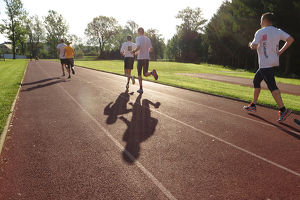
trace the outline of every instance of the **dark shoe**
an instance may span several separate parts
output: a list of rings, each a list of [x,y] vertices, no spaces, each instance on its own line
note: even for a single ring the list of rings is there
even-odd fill
[[[141,89],[137,90],[138,93],[142,94],[143,93],[143,89]]]
[[[245,111],[252,112],[256,112],[256,110],[257,110],[255,105],[251,105],[253,104],[251,102],[248,106],[244,106],[243,108]]]
[[[158,80],[158,75],[155,69],[152,71],[153,77],[154,75],[155,80]]]
[[[68,78],[69,79],[72,77],[69,75]]]
[[[62,76],[65,76],[65,73],[63,73]]]
[[[71,70],[72,70],[72,74],[75,74],[74,67],[72,67]]]
[[[282,122],[286,120],[288,116],[291,116],[289,115],[293,112],[290,110],[286,109],[285,112],[283,112],[279,111],[279,119],[276,121],[281,122]]]

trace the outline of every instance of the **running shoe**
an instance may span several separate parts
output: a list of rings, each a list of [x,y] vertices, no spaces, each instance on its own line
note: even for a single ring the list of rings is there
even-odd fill
[[[74,67],[72,67],[71,70],[72,70],[72,74],[75,74]]]
[[[129,83],[126,84],[126,88],[128,91],[129,87]]]
[[[133,76],[131,76],[132,83],[134,86],[135,82],[135,77]]]
[[[291,110],[286,109],[285,112],[281,112],[281,111],[278,112],[279,116],[279,119],[276,121],[281,122],[282,122],[286,120],[287,118],[292,112]]]
[[[65,76],[65,73],[63,73],[62,76]]]
[[[152,71],[153,77],[154,75],[155,80],[158,80],[158,75],[155,69]]]
[[[138,93],[142,94],[143,93],[143,89],[141,89],[137,90]]]
[[[248,106],[244,106],[243,108],[245,111],[252,112],[256,112],[256,107],[254,104],[253,106],[251,102]]]
[[[299,127],[300,125],[300,120],[296,119],[294,119],[294,121]]]
[[[72,77],[69,75],[68,78],[69,79]]]

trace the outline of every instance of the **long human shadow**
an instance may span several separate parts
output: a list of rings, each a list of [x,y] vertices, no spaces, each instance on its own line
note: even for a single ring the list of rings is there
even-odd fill
[[[21,87],[22,86],[24,86],[31,85],[41,83],[53,80],[60,79],[59,77],[51,77],[53,78],[49,78],[45,79],[32,82],[24,83],[21,84],[20,82]]]
[[[262,117],[254,114],[253,113],[249,113],[249,115],[250,115],[267,123],[275,127],[291,136],[295,137],[296,139],[300,140],[300,135],[293,132],[278,125],[269,121]],[[300,133],[300,130],[297,129],[292,127],[291,126],[284,123],[280,123],[285,126],[286,126],[286,127],[291,129],[296,132]]]
[[[66,80],[62,79],[59,80],[50,82],[43,84],[39,84],[35,86],[25,89],[20,90],[23,92],[31,91],[37,89],[43,88],[49,86],[63,82],[66,82]]]
[[[135,162],[139,158],[140,152],[140,143],[146,140],[154,134],[158,121],[157,119],[152,117],[151,114],[150,106],[154,106],[156,108],[160,108],[160,102],[154,103],[147,99],[143,99],[141,103],[142,94],[140,94],[137,98],[134,104],[132,104],[132,117],[130,121],[123,116],[119,117],[127,126],[127,128],[123,135],[123,139],[126,143],[125,148],[123,152],[123,159],[127,162],[131,164]]]
[[[132,109],[128,109],[127,106],[128,103],[130,99],[130,95],[133,95],[133,93],[128,93],[128,89],[126,89],[125,92],[121,93],[114,102],[110,102],[105,108],[104,111],[104,115],[107,115],[106,123],[109,124],[114,124],[117,120],[118,116],[123,114],[127,114],[132,111]]]

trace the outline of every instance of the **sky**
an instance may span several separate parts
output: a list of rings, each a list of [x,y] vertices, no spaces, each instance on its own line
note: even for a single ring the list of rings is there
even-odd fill
[[[52,9],[63,15],[69,26],[69,32],[78,36],[84,39],[84,31],[88,23],[92,21],[93,18],[102,15],[107,16],[111,16],[117,19],[120,25],[124,26],[128,20],[133,20],[140,26],[144,27],[146,29],[153,28],[158,30],[165,40],[170,39],[176,32],[176,25],[180,24],[180,20],[176,19],[175,17],[179,11],[189,6],[192,8],[200,7],[203,12],[203,17],[208,20],[212,17],[224,0],[185,0],[181,1],[175,0],[154,0],[150,1],[134,0],[125,1],[123,0],[86,0],[82,1],[68,0],[22,0],[25,9],[31,15],[37,15],[42,17],[47,15],[48,10]],[[0,0],[0,21],[6,17],[5,12],[5,6],[3,0]],[[0,35],[0,43],[7,39],[2,35]]]

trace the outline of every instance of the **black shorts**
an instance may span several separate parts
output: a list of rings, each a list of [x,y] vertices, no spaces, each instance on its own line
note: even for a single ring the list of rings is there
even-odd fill
[[[60,59],[62,65],[63,64],[67,64],[67,59]]]
[[[66,67],[69,68],[74,66],[74,59],[72,58],[68,58],[70,59],[66,59]]]
[[[134,62],[134,58],[132,57],[125,57],[124,62],[124,68],[127,69],[133,69]]]
[[[148,72],[149,64],[149,60],[147,59],[140,59],[142,60],[138,60],[137,71],[138,69],[138,76],[141,76],[142,74],[142,70],[143,72],[144,76],[146,72],[147,73]]]
[[[256,73],[253,81],[254,87],[255,88],[261,88],[261,85],[260,85],[263,79],[265,81],[267,85],[269,90],[272,92],[278,89],[277,84],[276,86],[275,75],[275,67],[271,67],[273,68],[259,68]]]

